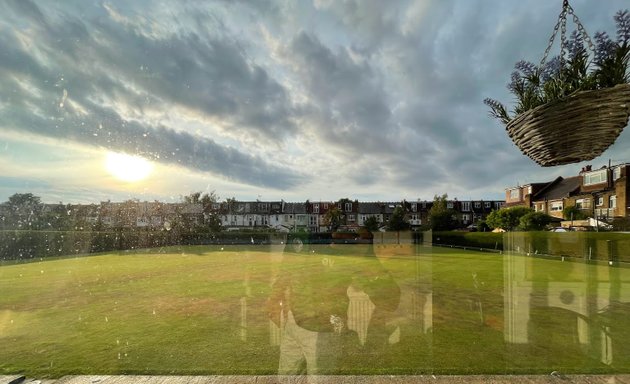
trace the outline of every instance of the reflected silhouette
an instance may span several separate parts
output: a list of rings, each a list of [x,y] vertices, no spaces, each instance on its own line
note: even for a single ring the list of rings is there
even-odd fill
[[[282,256],[282,260],[272,285],[272,292],[267,302],[267,311],[272,324],[281,330],[278,374],[283,375],[315,375],[336,373],[342,359],[362,357],[363,361],[367,358],[376,357],[387,347],[390,337],[394,331],[390,322],[400,302],[400,289],[393,278],[376,257],[372,244],[308,244],[302,241],[290,241]]]

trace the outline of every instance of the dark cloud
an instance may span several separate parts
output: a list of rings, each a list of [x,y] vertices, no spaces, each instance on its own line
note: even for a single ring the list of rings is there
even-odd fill
[[[387,182],[394,188],[430,196],[448,189],[494,194],[499,186],[534,177],[553,179],[557,174],[570,175],[579,165],[542,170],[520,152],[507,136],[503,126],[489,117],[483,99],[490,96],[511,105],[511,96],[505,87],[515,62],[521,59],[539,62],[561,6],[557,3],[534,1],[398,1],[318,0],[313,2],[251,1],[186,2],[174,12],[166,8],[142,14],[142,4],[80,5],[81,11],[72,11],[62,3],[54,5],[15,0],[0,5],[0,109],[0,114],[11,128],[137,153],[213,173],[245,183],[287,189],[301,181],[292,171],[248,154],[252,142],[277,151],[296,136],[312,139],[313,149],[329,154],[337,175],[366,188]],[[613,35],[612,16],[618,8],[628,8],[624,0],[613,0],[603,3],[575,0],[571,3],[592,35],[605,27]],[[192,134],[188,126],[176,126],[168,117],[170,112],[192,111],[204,123],[220,126],[221,138]],[[626,131],[604,156],[630,162],[630,135]],[[226,138],[242,143],[233,149],[218,144]],[[69,102],[59,108],[64,88]],[[153,118],[156,110],[166,118]]]
[[[97,18],[87,23],[66,13],[61,15],[61,22],[48,22],[34,3],[12,2],[7,5],[15,15],[25,17],[29,25],[18,25],[15,29],[3,28],[0,38],[0,70],[5,74],[2,78],[2,100],[7,106],[1,111],[5,127],[60,139],[70,139],[86,144],[143,155],[162,162],[178,164],[192,169],[214,173],[242,183],[282,189],[295,186],[301,178],[289,169],[266,163],[264,159],[244,153],[241,149],[222,146],[210,138],[139,120],[127,121],[109,104],[113,101],[140,109],[149,108],[147,101],[160,102],[197,111],[205,117],[228,120],[231,129],[247,136],[280,141],[295,128],[289,117],[290,103],[283,88],[260,67],[251,63],[234,41],[203,41],[196,35],[170,35],[160,39],[147,37],[131,27],[113,23],[110,18]],[[28,41],[23,44],[16,44],[20,39]]]

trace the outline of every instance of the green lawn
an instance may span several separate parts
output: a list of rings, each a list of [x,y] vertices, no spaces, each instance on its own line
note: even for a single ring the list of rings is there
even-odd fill
[[[364,290],[378,307],[387,309],[387,303],[397,303],[395,311],[374,311],[363,346],[357,333],[347,335],[346,348],[335,372],[347,374],[465,373],[564,372],[628,372],[628,315],[623,304],[607,318],[598,315],[608,302],[626,303],[630,273],[628,269],[446,249],[405,246],[381,246],[375,248],[376,259],[365,246],[310,246],[298,254],[282,252],[282,246],[191,247],[97,255],[0,266],[0,374],[22,373],[31,376],[57,377],[68,374],[275,374],[279,362],[278,331],[270,324],[267,300],[272,296],[272,281],[290,274],[302,308],[329,308],[345,304],[325,301],[349,284]],[[588,325],[586,332],[582,323],[565,310],[579,307]],[[618,322],[605,329],[601,324],[609,317]],[[391,277],[401,291],[391,290],[387,278]],[[609,348],[603,353],[602,342],[609,341]],[[530,317],[523,323],[522,308]],[[602,328],[607,330],[609,338],[602,337]]]

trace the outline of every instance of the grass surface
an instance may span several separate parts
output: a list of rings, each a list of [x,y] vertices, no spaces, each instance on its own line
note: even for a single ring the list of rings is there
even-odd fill
[[[0,266],[0,374],[22,373],[31,376],[57,377],[68,374],[276,374],[279,360],[278,334],[269,321],[267,301],[272,294],[272,281],[288,273],[301,291],[300,306],[326,309],[325,295],[348,283],[365,290],[380,309],[399,301],[395,311],[372,317],[364,345],[355,332],[348,336],[345,352],[334,372],[352,374],[486,373],[613,372],[628,372],[629,314],[622,305],[601,315],[613,303],[630,302],[630,270],[619,268],[437,248],[414,248],[410,246],[375,246],[377,258],[364,256],[367,248],[360,246],[337,247],[313,246],[303,249],[300,254],[282,253],[282,247],[206,247],[202,246],[51,260]],[[393,295],[381,282],[390,275],[401,290]],[[602,327],[606,319],[616,320],[612,327]],[[607,339],[610,345],[604,354],[602,345]]]

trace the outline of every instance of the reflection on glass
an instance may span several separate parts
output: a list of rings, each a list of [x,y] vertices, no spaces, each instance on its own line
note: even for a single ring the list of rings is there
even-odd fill
[[[0,353],[0,369],[4,373],[27,371],[34,376],[59,376],[68,372],[110,374],[227,374],[306,375],[311,382],[326,374],[551,373],[624,372],[630,365],[630,271],[623,262],[628,258],[618,240],[609,241],[593,235],[565,233],[505,233],[503,251],[478,252],[432,242],[432,233],[376,232],[372,238],[328,239],[304,233],[233,233],[194,238],[196,245],[133,249],[128,245],[148,240],[136,232],[87,232],[61,231],[57,233],[31,232],[27,242],[19,242],[21,231],[1,245],[4,252],[23,252],[24,259],[2,261],[0,272]],[[70,249],[74,246],[95,252],[43,258],[31,258],[41,244]],[[119,246],[121,250],[97,252],[103,240]],[[565,255],[552,254],[561,248]]]
[[[522,358],[511,360],[513,365],[523,369],[532,368],[537,364],[562,369],[587,371],[628,368],[628,357],[630,298],[630,270],[620,267],[613,256],[613,247],[605,241],[585,241],[589,235],[565,233],[560,237],[547,237],[542,245],[540,239],[532,241],[532,237],[524,234],[511,234],[506,236],[509,256],[505,256],[505,339],[513,354]],[[582,260],[563,256],[545,259],[522,251],[535,246],[558,250],[561,244],[566,254],[582,254]],[[606,257],[601,262],[593,260],[593,254]]]

